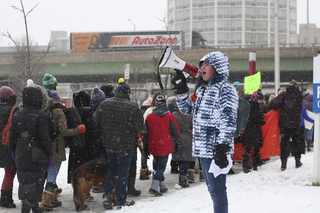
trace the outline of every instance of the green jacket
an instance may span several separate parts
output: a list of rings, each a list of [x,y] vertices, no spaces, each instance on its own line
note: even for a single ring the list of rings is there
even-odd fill
[[[58,133],[58,137],[52,141],[53,157],[52,164],[58,163],[66,160],[65,145],[64,137],[67,136],[74,136],[78,134],[79,134],[79,130],[76,128],[72,129],[68,129],[66,117],[63,111],[67,108],[60,103],[60,102],[53,98],[49,97],[48,103],[48,107],[49,109],[54,106],[57,106],[58,108],[53,109],[52,114],[53,112],[53,117],[54,123],[53,121],[54,131]]]

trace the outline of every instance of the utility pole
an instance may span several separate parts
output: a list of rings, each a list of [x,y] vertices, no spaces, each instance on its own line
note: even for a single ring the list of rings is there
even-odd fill
[[[277,97],[277,92],[280,85],[280,58],[279,37],[278,18],[278,0],[275,0],[274,5],[275,9],[274,26],[275,26],[274,31],[274,58],[275,68],[274,72],[275,88],[275,94]]]

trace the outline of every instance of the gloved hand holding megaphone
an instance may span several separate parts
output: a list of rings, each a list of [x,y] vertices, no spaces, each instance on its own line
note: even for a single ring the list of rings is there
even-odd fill
[[[166,48],[160,57],[158,61],[157,68],[158,66],[158,77],[160,88],[163,89],[163,88],[159,72],[159,68],[166,67],[170,67],[180,71],[182,76],[183,75],[186,78],[190,76],[190,77],[195,78],[198,73],[198,69],[197,67],[186,62],[177,57],[173,52],[170,46],[167,46]]]
[[[172,84],[176,87],[174,88],[172,88],[177,90],[177,94],[183,94],[189,91],[189,89],[186,83],[186,79],[184,75],[181,70],[175,69],[176,73],[176,76],[171,80]]]

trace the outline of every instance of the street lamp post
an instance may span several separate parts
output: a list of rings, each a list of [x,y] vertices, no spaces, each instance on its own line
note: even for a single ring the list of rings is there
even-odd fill
[[[134,32],[136,30],[136,26],[135,25],[130,18],[129,20],[128,18],[128,22],[129,21],[133,24],[134,28]]]

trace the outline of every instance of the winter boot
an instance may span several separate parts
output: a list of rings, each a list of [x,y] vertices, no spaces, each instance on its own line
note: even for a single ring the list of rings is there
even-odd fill
[[[31,207],[32,209],[32,204],[30,202],[26,201],[22,201],[22,204],[21,213],[30,213]]]
[[[302,158],[295,158],[295,162],[296,168],[298,168],[302,166],[302,164],[300,160]]]
[[[190,186],[189,185],[188,181],[187,176],[185,176],[179,175],[179,184],[182,188],[186,188]]]
[[[148,172],[149,171],[151,173],[148,169],[140,169],[140,175],[139,179],[142,180],[148,180],[149,178],[148,174],[147,176]]]
[[[194,183],[195,181],[194,177],[195,171],[194,169],[189,169],[188,172],[188,182],[190,183]]]
[[[205,179],[204,174],[202,170],[200,170],[199,173],[199,181],[201,182],[205,182]]]
[[[103,203],[103,207],[107,210],[109,210],[113,209],[113,205],[112,202],[113,198],[112,195],[107,194],[103,194],[103,199],[104,199]]]
[[[243,160],[242,158],[243,163],[242,161],[243,167],[243,172],[246,173],[250,172],[250,169],[248,167],[248,163],[250,155],[251,154],[245,153],[243,153]]]
[[[152,172],[148,169],[148,166],[146,169],[146,175],[149,176],[150,176]]]
[[[52,201],[51,199],[50,203],[52,208],[58,207],[62,206],[62,203],[57,199],[58,191],[57,193],[58,189],[59,188],[55,188],[53,191]]]
[[[312,141],[311,139],[308,139],[306,140],[307,144],[307,151],[311,151],[311,147]]]
[[[149,188],[149,193],[157,197],[160,196],[162,196],[162,192],[161,194],[158,190],[160,183],[160,181],[155,179],[153,179],[151,186],[150,190]]]
[[[260,155],[256,155],[258,156],[254,156],[253,159],[253,170],[256,171],[257,171],[257,167],[259,166],[260,159]]]
[[[168,189],[165,184],[165,181],[163,180],[161,181],[160,182],[160,192],[163,193],[167,192],[168,190]]]
[[[285,171],[287,167],[287,159],[281,159],[281,171]]]
[[[11,191],[7,190],[1,190],[1,207],[10,208],[16,208],[16,206],[13,201],[12,196],[12,189]]]
[[[128,180],[128,186],[127,195],[134,196],[140,196],[141,192],[140,190],[136,190],[134,186],[135,186],[135,179],[134,177],[130,177]]]
[[[53,209],[51,204],[54,194],[53,196],[53,192],[51,192],[44,190],[43,192],[42,201],[40,207],[44,209],[46,211],[52,211]]]

